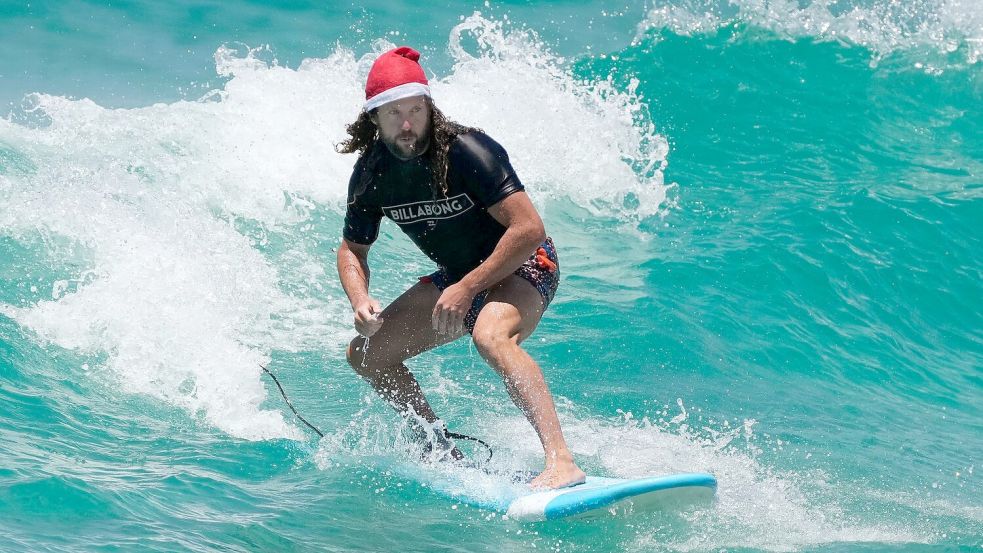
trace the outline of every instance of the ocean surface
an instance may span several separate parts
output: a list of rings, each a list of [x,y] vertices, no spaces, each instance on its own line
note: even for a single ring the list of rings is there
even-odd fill
[[[557,551],[611,552],[740,551],[982,551],[983,541],[983,4],[980,0],[666,0],[511,2],[116,1],[0,1],[0,551]],[[436,101],[451,118],[482,128],[504,145],[558,246],[563,275],[557,298],[526,347],[545,369],[568,441],[582,467],[594,474],[623,477],[706,471],[719,478],[718,501],[710,508],[664,512],[624,511],[592,519],[526,525],[471,506],[505,485],[470,469],[414,463],[402,423],[346,365],[343,350],[355,331],[334,267],[353,157],[333,151],[361,107],[364,78],[375,54],[402,43],[421,49]],[[437,411],[454,430],[481,437],[495,449],[490,468],[539,470],[543,459],[535,434],[469,342],[464,339],[409,362]],[[371,255],[373,293],[386,305],[433,266],[392,223],[386,223]],[[294,417],[261,364],[275,372],[297,410],[326,435],[321,439]]]

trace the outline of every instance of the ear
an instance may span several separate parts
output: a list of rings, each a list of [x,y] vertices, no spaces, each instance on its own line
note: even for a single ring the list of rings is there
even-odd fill
[[[369,111],[368,115],[373,124],[378,125],[377,109],[372,109],[374,110]]]

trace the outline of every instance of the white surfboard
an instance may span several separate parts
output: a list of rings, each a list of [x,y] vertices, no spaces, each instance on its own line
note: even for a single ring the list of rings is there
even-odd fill
[[[628,479],[588,476],[584,484],[554,490],[536,491],[526,488],[524,484],[512,488],[515,492],[489,499],[480,500],[464,497],[465,502],[500,512],[512,519],[523,521],[542,521],[582,515],[602,514],[606,511],[616,512],[619,507],[631,507],[634,512],[650,510],[678,510],[709,505],[714,501],[717,482],[713,475],[702,473],[687,473],[670,475]]]

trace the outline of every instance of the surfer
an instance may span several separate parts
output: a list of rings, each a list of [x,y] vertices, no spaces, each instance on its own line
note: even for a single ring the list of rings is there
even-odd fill
[[[349,183],[347,213],[337,259],[339,275],[354,312],[354,324],[359,335],[350,342],[346,356],[353,369],[404,416],[416,415],[439,428],[438,437],[443,438],[444,430],[404,360],[469,334],[482,358],[502,376],[509,395],[535,428],[544,449],[546,467],[530,484],[535,488],[560,488],[585,481],[566,443],[542,369],[520,345],[535,329],[558,287],[559,264],[554,244],[546,234],[541,219],[510,164],[506,151],[483,132],[448,120],[434,105],[417,50],[403,46],[382,54],[371,67],[366,84],[366,101],[356,121],[346,127],[350,138],[337,145],[339,153],[360,153]],[[422,278],[384,309],[369,293],[368,249],[377,238],[382,217],[392,219],[438,267],[436,272]],[[457,460],[463,457],[455,447],[448,452]]]

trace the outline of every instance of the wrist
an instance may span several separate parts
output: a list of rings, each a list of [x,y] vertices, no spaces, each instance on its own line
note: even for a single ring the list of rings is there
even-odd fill
[[[358,297],[350,300],[351,307],[353,312],[357,312],[359,308],[369,302],[368,296],[364,296],[362,297]]]
[[[456,285],[463,289],[464,291],[473,296],[477,294],[480,291],[475,280],[466,276],[457,283]]]

